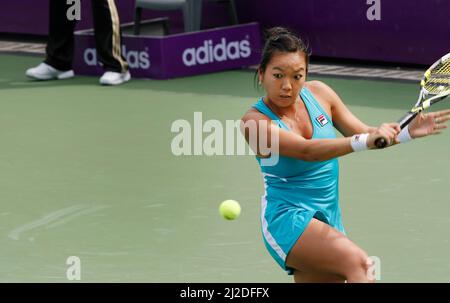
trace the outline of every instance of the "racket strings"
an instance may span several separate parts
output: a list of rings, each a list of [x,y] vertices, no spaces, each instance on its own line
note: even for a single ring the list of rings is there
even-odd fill
[[[448,93],[450,90],[450,60],[446,60],[440,64],[430,71],[425,74],[425,78],[423,82],[423,86],[427,91],[428,93],[435,94],[439,94]]]

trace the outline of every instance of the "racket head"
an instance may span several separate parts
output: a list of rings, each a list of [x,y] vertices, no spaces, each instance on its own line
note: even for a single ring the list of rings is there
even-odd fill
[[[419,113],[434,104],[444,99],[450,95],[450,53],[449,53],[442,57],[429,67],[427,71],[425,72],[420,84],[421,88],[417,102],[409,112],[398,121],[402,129],[408,125]],[[383,148],[387,146],[387,141],[383,138],[378,138],[375,142],[376,148]]]
[[[428,97],[433,97],[439,95],[446,95],[450,94],[450,52],[437,61],[425,72],[423,77],[421,81],[421,91],[422,99],[424,100]]]

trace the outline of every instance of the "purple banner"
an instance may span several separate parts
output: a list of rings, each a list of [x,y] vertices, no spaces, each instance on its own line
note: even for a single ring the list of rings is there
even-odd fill
[[[242,25],[225,27],[198,32],[173,35],[164,37],[129,36],[123,35],[123,52],[129,64],[132,77],[139,78],[149,78],[164,79],[201,74],[253,65],[259,63],[260,37],[259,26],[256,22]],[[90,32],[77,32],[75,36],[75,48],[74,69],[77,74],[92,75],[99,75],[104,72],[100,65],[95,48],[94,33]]]
[[[448,16],[450,9],[450,1],[440,0],[331,0],[235,0],[238,17],[241,23],[257,22],[264,28],[275,26],[286,26],[302,34],[308,40],[314,56],[384,61],[391,62],[429,64],[450,50],[450,20]],[[47,31],[48,17],[48,0],[1,0],[0,9],[0,32],[28,33],[45,35]],[[203,28],[227,25],[229,20],[226,5],[215,1],[204,1],[203,18]],[[144,10],[144,18],[169,16],[175,32],[182,32],[183,25],[182,16],[179,11],[160,12]],[[133,18],[135,0],[116,0],[118,9],[122,23],[132,22]],[[82,19],[79,23],[78,29],[92,28],[90,1],[82,1]]]
[[[240,22],[259,22],[262,28],[276,26],[286,26],[297,31],[309,42],[313,55],[327,57],[372,60],[406,63],[430,64],[450,51],[450,19],[448,15],[450,11],[450,1],[436,0],[333,0],[285,0],[278,2],[271,0],[246,0],[236,1]]]
[[[40,35],[48,35],[49,8],[49,0],[0,0],[0,33],[16,33]],[[202,23],[204,27],[214,27],[225,26],[229,24],[228,14],[224,6],[218,3],[214,2],[205,1],[203,8],[203,18]],[[171,32],[174,33],[182,32],[184,27],[181,10],[159,11],[143,10],[142,19],[149,19],[159,17],[169,17],[171,25]],[[135,0],[115,0],[121,23],[133,22],[134,14]],[[91,5],[91,1],[99,1],[95,0],[88,1],[84,0],[81,3],[81,19],[77,24],[77,30],[88,29],[93,27]]]

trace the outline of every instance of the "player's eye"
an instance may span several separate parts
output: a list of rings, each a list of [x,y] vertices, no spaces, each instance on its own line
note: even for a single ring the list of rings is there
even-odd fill
[[[274,77],[278,79],[280,79],[284,76],[282,74],[278,73],[272,75],[274,76]]]
[[[295,75],[294,78],[295,80],[299,80],[304,77],[302,76],[304,75],[299,74],[297,75]]]

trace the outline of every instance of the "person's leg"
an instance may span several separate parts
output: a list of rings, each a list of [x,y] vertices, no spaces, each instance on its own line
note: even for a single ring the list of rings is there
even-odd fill
[[[314,277],[315,282],[320,282],[316,279],[319,274],[323,276],[325,282],[331,277],[342,277],[349,282],[373,282],[368,272],[370,265],[367,254],[344,235],[330,226],[316,219],[312,219],[308,226],[289,253],[286,259],[286,265],[300,272],[294,278],[299,281],[307,279],[307,275],[301,273],[310,274],[310,278]]]
[[[56,0],[50,0],[49,5],[49,33],[46,51],[46,56],[45,63],[60,71],[67,71],[72,69],[72,64],[74,52],[74,31],[76,23],[76,20],[68,20],[67,15],[67,11],[71,5],[66,4],[66,1]]]
[[[120,73],[124,73],[128,71],[128,65],[122,54],[120,22],[116,6],[114,0],[94,0],[92,3],[94,22],[96,47],[99,58],[102,63],[105,70]]]

